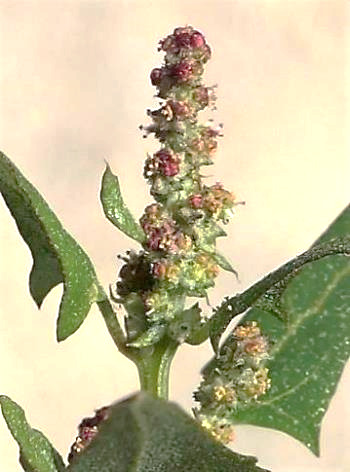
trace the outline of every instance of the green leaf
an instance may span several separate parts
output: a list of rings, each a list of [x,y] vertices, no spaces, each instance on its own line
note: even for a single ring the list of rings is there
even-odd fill
[[[60,305],[57,326],[57,337],[60,342],[75,332],[83,322],[89,311],[93,302],[104,300],[106,296],[98,281],[91,261],[83,250],[66,231],[40,194],[5,155],[0,152],[0,190],[11,213],[16,221],[19,232],[31,250],[33,261],[29,284],[31,294],[39,308],[50,290],[62,281],[64,285],[64,291]]]
[[[108,419],[99,425],[99,432],[88,447],[72,461],[71,465],[67,468],[67,472],[164,472],[260,472],[264,470],[255,465],[256,459],[234,453],[213,439],[192,419],[175,404],[152,398],[143,392],[123,402],[113,405]]]
[[[61,457],[48,440],[42,433],[30,427],[26,420],[24,412],[22,408],[6,396],[0,396],[0,403],[3,415],[10,430],[20,449],[20,461],[23,468],[26,472],[63,472],[65,466]]]
[[[125,204],[122,197],[119,184],[118,177],[112,173],[108,163],[107,165],[102,179],[102,183],[100,197],[104,212],[107,219],[120,230],[133,239],[141,243],[145,242],[145,235],[140,225],[135,220],[131,213]]]
[[[335,220],[326,230],[316,241],[314,245],[330,242],[338,238],[346,238],[346,239],[350,237],[350,203]]]
[[[214,310],[214,314],[210,320],[210,337],[214,351],[218,351],[219,342],[222,335],[232,319],[253,306],[258,306],[273,312],[278,316],[284,317],[279,301],[283,292],[290,282],[300,271],[305,265],[323,258],[330,255],[343,254],[350,255],[350,239],[348,234],[335,238],[331,238],[328,242],[326,239],[322,240],[307,251],[283,265],[263,278],[244,292],[233,297],[227,297],[219,307]]]
[[[233,267],[231,263],[226,257],[221,254],[217,252],[213,254],[213,256],[219,266],[223,269],[232,273],[236,275],[237,278],[238,274],[236,270]]]
[[[280,430],[294,437],[303,443],[317,455],[319,454],[319,438],[321,423],[335,390],[345,364],[350,354],[350,258],[343,255],[332,255],[306,265],[289,283],[279,298],[279,304],[286,317],[287,323],[269,311],[269,304],[264,311],[262,302],[259,308],[251,308],[241,321],[256,320],[271,343],[270,359],[265,363],[270,372],[271,388],[258,402],[238,408],[231,418],[232,422],[258,425]],[[317,242],[322,244],[330,242],[335,238],[346,238],[350,233],[350,208],[348,207]]]
[[[184,342],[191,344],[195,344],[197,340],[197,333],[201,328],[203,324],[201,313],[202,311],[198,302],[189,308],[179,312],[171,322],[168,329],[170,337],[180,344]]]
[[[166,330],[165,325],[156,323],[152,325],[143,333],[136,339],[128,344],[128,346],[138,348],[144,348],[153,345],[159,341],[163,336]]]

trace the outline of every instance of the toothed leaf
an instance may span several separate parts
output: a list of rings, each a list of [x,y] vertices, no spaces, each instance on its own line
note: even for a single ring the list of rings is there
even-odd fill
[[[92,263],[84,251],[66,231],[41,195],[4,154],[0,152],[0,190],[10,211],[16,222],[19,231],[31,251],[33,259],[33,265],[30,275],[29,285],[31,294],[39,308],[51,289],[60,283],[64,283],[64,291],[60,305],[57,326],[57,340],[63,340],[75,332],[83,322],[89,311],[92,303],[102,300],[106,297],[97,279]]]
[[[27,472],[63,472],[65,468],[62,458],[42,433],[30,427],[26,420],[24,412],[22,408],[6,396],[0,396],[0,403],[3,415],[10,431],[19,446],[20,452],[20,462],[23,468]]]
[[[264,470],[256,466],[256,459],[235,453],[213,439],[191,418],[180,409],[176,404],[153,398],[143,393],[112,406],[109,418],[99,425],[99,432],[88,447],[73,459],[71,465],[67,468],[67,472],[109,472],[113,471],[134,472],[154,472],[159,471],[180,472],[264,472]]]
[[[226,298],[222,304],[216,309],[210,321],[210,337],[213,348],[217,352],[220,339],[222,335],[232,319],[253,306],[263,308],[288,321],[287,315],[280,306],[280,299],[284,291],[289,284],[299,273],[303,267],[310,263],[332,255],[342,254],[346,255],[350,255],[350,236],[347,232],[336,237],[332,236],[329,240],[323,237],[318,240],[310,249],[269,274],[241,294]],[[339,218],[346,214],[347,208]],[[334,235],[334,229],[331,234]]]
[[[303,443],[315,454],[319,455],[319,439],[321,423],[333,395],[350,352],[350,258],[345,255],[331,255],[306,265],[290,280],[280,295],[278,302],[279,307],[284,317],[275,316],[268,300],[265,306],[263,299],[259,304],[259,308],[251,308],[240,322],[256,320],[271,344],[270,357],[266,364],[271,377],[271,389],[255,403],[239,407],[230,418],[232,422],[258,425],[280,430],[294,437]],[[350,208],[348,207],[316,243],[315,248],[339,238],[346,241],[350,233]],[[205,368],[206,375],[215,365],[215,360]]]

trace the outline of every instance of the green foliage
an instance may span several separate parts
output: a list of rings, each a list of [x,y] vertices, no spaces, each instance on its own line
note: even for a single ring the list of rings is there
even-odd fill
[[[90,445],[79,455],[71,463],[66,472],[108,472],[112,471],[135,472],[214,472],[263,472],[262,468],[256,467],[256,459],[234,453],[212,438],[200,428],[198,424],[182,411],[177,405],[157,399],[142,393],[125,401],[114,405],[108,419],[99,426],[99,432]]]
[[[144,176],[150,184],[155,203],[147,206],[139,224],[124,203],[118,180],[107,164],[102,180],[100,198],[106,218],[121,231],[143,245],[140,253],[128,251],[116,285],[117,299],[111,294],[112,300],[123,305],[126,312],[125,333],[119,324],[115,309],[97,280],[93,265],[83,250],[64,229],[43,198],[6,156],[0,152],[0,190],[33,257],[33,265],[30,275],[30,293],[39,307],[51,289],[62,282],[64,286],[57,324],[57,337],[59,341],[73,334],[83,322],[93,303],[97,303],[116,346],[138,366],[142,393],[102,410],[109,412],[94,425],[89,418],[79,426],[79,436],[69,457],[70,465],[66,468],[60,456],[43,435],[29,426],[22,409],[6,396],[0,397],[2,411],[9,428],[20,448],[20,462],[26,472],[213,472],[263,472],[254,459],[234,453],[213,438],[231,441],[232,424],[247,423],[277,429],[293,436],[318,455],[320,426],[350,352],[349,294],[350,278],[350,206],[340,216],[309,250],[285,264],[242,293],[226,299],[209,320],[203,316],[198,303],[186,308],[186,297],[207,297],[207,289],[213,286],[220,267],[237,275],[231,263],[216,250],[216,238],[227,235],[220,224],[227,223],[237,204],[233,194],[218,183],[210,187],[203,184],[201,167],[212,164],[221,128],[197,123],[198,112],[215,104],[214,88],[202,86],[203,67],[212,53],[203,35],[189,26],[178,28],[159,43],[166,56],[161,68],[154,68],[150,76],[161,100],[160,108],[147,113],[153,122],[143,130],[159,139],[162,149],[146,158]],[[202,408],[194,411],[197,423],[175,405],[162,400],[168,398],[169,369],[176,351],[182,343],[199,344],[210,336],[216,357],[203,370],[204,379],[195,395]],[[234,317],[245,312],[242,322],[219,350],[220,338]]]
[[[83,250],[66,231],[40,194],[4,154],[0,152],[0,190],[11,213],[16,221],[18,229],[31,251],[33,259],[33,265],[30,275],[30,293],[39,307],[50,290],[63,281],[64,291],[59,310],[59,315],[57,323],[57,337],[60,342],[75,332],[83,322],[89,311],[92,303],[103,300],[106,296],[98,281],[91,261]]]
[[[336,388],[345,363],[350,355],[350,309],[349,298],[350,276],[350,261],[347,255],[330,255],[319,260],[309,263],[290,279],[274,302],[278,301],[278,310],[283,316],[276,316],[275,310],[271,310],[271,300],[260,300],[259,307],[250,309],[240,322],[257,321],[264,335],[269,339],[271,346],[269,360],[264,364],[270,371],[271,389],[257,402],[247,405],[240,405],[230,418],[232,422],[253,424],[279,430],[291,435],[302,442],[316,454],[319,454],[319,436],[321,422]],[[350,208],[348,207],[317,242],[316,248],[337,238],[346,238],[350,232]],[[216,360],[204,369],[206,374],[216,366]],[[233,340],[228,338],[226,346]]]
[[[130,342],[128,345],[132,347],[138,348],[142,348],[154,345],[156,343],[161,340],[166,331],[166,326],[160,323],[156,323],[152,325],[145,331],[134,341]]]
[[[216,252],[212,255],[217,263],[221,268],[234,274],[237,276],[238,276],[237,272],[233,267],[230,261],[224,256],[220,253]]]
[[[171,338],[175,340],[180,344],[184,342],[188,342],[190,343],[195,336],[202,323],[201,310],[198,303],[196,303],[189,308],[178,313],[171,325],[169,330]]]
[[[143,243],[145,239],[145,235],[141,227],[135,220],[128,208],[126,206],[123,200],[120,189],[119,181],[116,175],[113,174],[108,164],[107,165],[102,180],[100,196],[104,212],[107,219],[120,230],[133,239],[141,243]]]
[[[283,265],[279,268],[268,275],[241,294],[231,297],[226,298],[220,307],[216,308],[213,316],[210,321],[210,338],[214,349],[217,353],[220,339],[225,330],[233,318],[253,306],[258,307],[262,306],[266,310],[274,312],[276,315],[284,317],[280,305],[280,298],[291,280],[296,276],[305,265],[331,255],[341,254],[346,255],[350,255],[350,241],[349,232],[329,240],[325,239],[320,240],[310,249],[299,256]]]
[[[23,468],[27,472],[63,472],[65,466],[61,457],[42,433],[30,427],[26,420],[23,409],[9,398],[5,396],[0,396],[0,403],[3,415],[10,430],[20,449],[20,462]]]

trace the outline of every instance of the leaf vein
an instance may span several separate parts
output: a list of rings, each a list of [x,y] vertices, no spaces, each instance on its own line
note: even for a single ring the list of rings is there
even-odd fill
[[[296,332],[305,320],[319,312],[325,304],[328,298],[332,293],[333,290],[343,277],[350,275],[350,263],[341,271],[336,273],[333,278],[329,283],[322,294],[309,309],[305,310],[304,313],[300,313],[300,316],[296,319],[294,323],[289,324],[284,335],[280,339],[273,347],[270,352],[270,355],[272,359],[279,353],[285,344],[290,338],[296,334]]]

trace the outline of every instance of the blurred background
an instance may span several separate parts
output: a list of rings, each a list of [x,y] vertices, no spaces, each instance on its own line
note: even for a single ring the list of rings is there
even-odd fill
[[[218,84],[216,122],[224,122],[224,137],[220,140],[215,166],[209,169],[213,182],[220,180],[246,202],[228,228],[229,237],[220,241],[220,246],[239,272],[239,284],[233,275],[222,274],[209,299],[214,306],[223,296],[242,290],[285,261],[305,250],[348,203],[350,168],[348,130],[349,2],[333,0],[217,1],[69,0],[0,0],[0,146],[46,198],[63,223],[89,254],[105,287],[116,280],[119,265],[116,256],[137,245],[115,229],[103,216],[97,196],[105,158],[120,178],[124,198],[137,217],[151,200],[141,173],[145,156],[159,147],[151,138],[144,140],[137,126],[148,123],[145,109],[157,106],[149,79],[150,70],[161,63],[162,55],[157,52],[157,42],[178,26],[190,24],[205,33],[213,52],[205,77],[206,85]],[[78,332],[58,346],[55,340],[55,323],[62,287],[53,289],[39,312],[28,292],[27,282],[32,260],[3,201],[0,208],[0,306],[0,392],[9,395],[24,408],[31,424],[45,433],[65,457],[74,439],[78,423],[96,408],[110,403],[138,389],[136,368],[116,351],[99,314],[94,308]],[[324,421],[321,439],[321,459],[316,458],[302,445],[284,434],[249,426],[238,426],[234,450],[259,457],[259,464],[276,472],[341,472],[350,471],[350,408],[349,403],[350,369],[345,369],[343,378]],[[191,393],[199,383],[199,369],[212,354],[208,343],[197,348],[183,347],[174,362],[170,397],[189,411],[192,405]],[[0,469],[7,472],[20,472],[17,447],[0,418]]]

